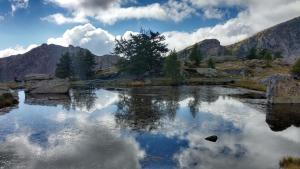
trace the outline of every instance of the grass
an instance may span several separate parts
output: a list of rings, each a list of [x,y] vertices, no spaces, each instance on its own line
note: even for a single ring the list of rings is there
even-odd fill
[[[282,159],[279,164],[281,165],[279,166],[283,169],[300,169],[300,158],[286,157]]]
[[[4,88],[17,89],[19,88],[19,84],[15,82],[8,82],[4,83],[0,83],[0,88]]]
[[[230,86],[236,87],[240,87],[250,89],[252,90],[263,91],[265,92],[267,89],[267,87],[266,86],[261,84],[258,82],[248,79],[249,80],[241,80],[237,81],[234,83],[230,84]]]

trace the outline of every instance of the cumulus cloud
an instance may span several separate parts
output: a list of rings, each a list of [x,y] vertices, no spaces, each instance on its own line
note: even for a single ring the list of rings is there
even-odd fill
[[[210,19],[220,19],[224,16],[224,12],[223,14],[222,11],[219,10],[214,8],[208,8],[204,10],[204,14],[205,18]]]
[[[19,9],[24,9],[28,7],[29,1],[30,0],[10,0],[11,4],[12,15]]]
[[[120,20],[133,19],[144,19],[167,20],[172,20],[176,22],[180,21],[188,17],[193,13],[195,13],[195,9],[191,7],[191,4],[184,1],[169,0],[165,3],[155,3],[149,4],[142,6],[136,6],[122,7],[122,5],[131,0],[121,0],[105,1],[107,0],[99,1],[82,1],[84,0],[76,1],[50,0],[47,0],[48,3],[51,3],[63,8],[67,9],[71,13],[71,17],[66,17],[61,13],[56,15],[61,19],[53,19],[54,14],[43,18],[45,20],[53,22],[59,24],[66,24],[71,22],[74,23],[78,22],[82,23],[82,18],[78,18],[78,15],[83,16],[86,18],[90,17],[94,18],[103,23],[108,24],[113,24]],[[63,17],[69,19],[62,19]]]
[[[101,55],[111,53],[114,46],[114,44],[115,36],[114,36],[108,32],[100,28],[97,28],[90,24],[86,24],[84,25],[76,26],[72,29],[68,29],[61,37],[48,39],[47,43],[50,44],[55,44],[64,46],[75,45],[73,46],[78,46],[89,49],[90,50],[94,53],[98,55]]]
[[[240,12],[237,17],[230,19],[224,23],[218,24],[214,26],[210,27],[200,28],[198,30],[191,32],[183,32],[175,31],[165,32],[164,35],[166,35],[168,44],[170,49],[174,49],[180,50],[186,47],[202,40],[212,38],[219,39],[223,45],[227,45],[235,43],[252,35],[262,30],[272,26],[296,17],[300,15],[300,1],[294,0],[282,1],[278,0],[266,1],[245,1],[233,0],[227,1],[219,0],[209,1],[200,0],[196,1],[191,1],[196,5],[204,7],[212,7],[222,5],[239,5],[247,8]],[[274,10],[266,10],[266,6],[267,6]]]
[[[8,57],[9,56],[14,55],[21,54],[25,53],[38,46],[39,45],[33,44],[31,45],[30,45],[27,47],[25,47],[18,45],[17,46],[13,48],[9,48],[2,50],[0,50],[0,58]]]

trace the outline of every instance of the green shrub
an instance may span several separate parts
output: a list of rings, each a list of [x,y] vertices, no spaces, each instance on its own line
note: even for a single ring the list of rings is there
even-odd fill
[[[292,74],[297,77],[300,77],[300,60],[299,58],[293,66],[291,70]]]

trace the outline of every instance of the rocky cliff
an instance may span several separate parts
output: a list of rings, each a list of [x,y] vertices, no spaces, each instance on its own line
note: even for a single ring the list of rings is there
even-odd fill
[[[219,40],[215,39],[207,39],[195,44],[199,48],[197,48],[199,52],[201,52],[203,56],[220,56],[225,54],[225,47],[221,45]],[[178,51],[180,58],[184,59],[187,58],[188,58],[191,52],[194,45],[193,45],[179,52]]]
[[[10,81],[16,79],[23,80],[26,75],[31,74],[46,74],[53,75],[55,72],[56,66],[58,62],[63,53],[69,52],[69,53],[73,54],[81,50],[85,51],[86,49],[71,46],[67,47],[64,47],[56,45],[50,45],[44,44],[24,54],[16,55],[0,59],[0,81]],[[95,55],[98,69],[110,67],[110,66],[118,61],[118,57],[116,56],[106,55],[102,57]]]
[[[263,49],[267,49],[274,53],[277,52],[281,52],[284,59],[290,63],[295,62],[296,58],[300,58],[300,17],[298,17],[293,19],[286,22],[282,23],[260,32],[251,37],[244,40],[235,44],[227,46],[226,48],[231,51],[236,55],[240,57],[245,57],[248,53],[251,48]]]

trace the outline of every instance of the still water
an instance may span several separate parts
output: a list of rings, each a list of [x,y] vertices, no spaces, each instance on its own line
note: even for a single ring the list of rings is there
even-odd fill
[[[204,86],[200,87],[163,87],[137,88],[116,90],[94,89],[73,89],[70,98],[61,96],[29,96],[20,90],[19,95],[20,104],[14,109],[0,113],[0,169],[7,169],[133,169],[137,168],[162,169],[177,168],[196,169],[274,169],[279,168],[279,160],[286,156],[300,156],[300,106],[278,106],[270,107],[263,104],[264,100],[246,100],[234,98],[228,95],[248,92],[240,89],[233,89],[215,86]],[[220,138],[216,143],[208,142],[204,138],[212,135],[216,135]]]

